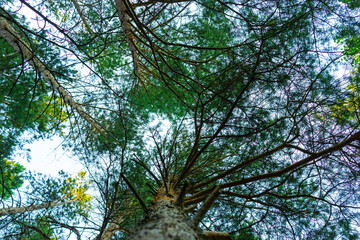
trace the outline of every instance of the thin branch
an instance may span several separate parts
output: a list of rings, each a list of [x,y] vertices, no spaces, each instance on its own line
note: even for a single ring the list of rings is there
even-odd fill
[[[199,203],[205,200],[208,193],[211,192],[212,189],[208,191],[206,193],[202,192],[204,194],[201,196],[196,198],[192,198],[190,197],[193,197],[191,196],[187,198],[185,198],[185,200],[183,204],[185,206],[186,206]],[[189,198],[192,199],[187,199]]]
[[[195,185],[193,188],[194,189],[200,188],[205,186],[211,183],[223,178],[228,175],[245,166],[256,161],[257,160],[267,156],[271,155],[276,152],[286,147],[286,143],[283,143],[278,146],[265,152],[258,155],[250,158],[221,173],[214,177],[205,181]]]
[[[25,227],[25,228],[34,230],[39,233],[42,237],[42,238],[47,240],[51,240],[51,238],[45,233],[40,229],[37,227],[29,225],[23,223],[19,223]]]
[[[161,182],[155,175],[144,163],[140,161],[136,155],[134,156],[138,159],[130,159],[132,160],[138,164],[146,170],[153,178],[159,187],[160,185],[161,187]]]
[[[76,1],[78,0],[71,0],[75,7],[75,8],[80,16],[80,17],[82,20],[86,28],[92,37],[93,35],[94,37],[94,33],[90,26],[90,25],[83,13],[83,12],[80,8],[80,6],[78,2]]]
[[[222,189],[234,186],[241,185],[252,182],[264,179],[266,179],[280,176],[295,169],[299,168],[310,162],[333,152],[341,149],[352,142],[360,139],[360,132],[357,132],[348,138],[343,141],[328,148],[322,151],[315,153],[310,156],[303,159],[289,166],[284,168],[277,171],[272,172],[247,178],[223,184],[220,185]]]
[[[186,2],[190,2],[193,0],[149,0],[145,2],[132,3],[131,5],[134,7],[146,6],[149,5],[159,3],[169,3],[167,4],[176,3]]]
[[[204,217],[207,212],[211,207],[215,201],[219,194],[219,192],[220,186],[217,186],[209,196],[201,208],[197,213],[192,220],[194,226],[197,226]]]
[[[155,196],[157,194],[155,189],[148,183],[145,184],[150,188],[150,191],[149,192],[153,195]]]
[[[111,239],[112,236],[118,231],[126,232],[127,233],[128,231],[124,229],[119,227],[119,225],[123,222],[125,218],[125,214],[118,216],[106,229],[105,229],[101,235],[101,236],[99,235],[92,240],[107,240]]]
[[[149,210],[146,205],[145,203],[137,192],[135,188],[133,186],[125,176],[122,172],[121,175],[124,180],[133,193],[136,198],[137,198],[145,213],[148,213],[149,211]]]
[[[263,42],[261,42],[255,65],[252,70],[251,76],[246,84],[237,96],[235,100],[230,107],[230,108],[226,114],[220,125],[212,136],[202,147],[202,148],[193,155],[189,155],[189,157],[186,161],[185,166],[181,173],[179,175],[179,179],[183,178],[190,170],[193,166],[200,155],[205,151],[224,128],[229,120],[236,106],[250,86],[251,83],[255,81],[256,70],[260,63],[260,56],[262,52],[262,50]],[[175,185],[176,187],[179,183],[179,180]],[[239,74],[239,76],[237,78],[241,76]]]
[[[78,240],[81,240],[81,236],[80,232],[76,229],[76,227],[65,224],[60,222],[56,220],[52,217],[49,217],[51,220],[52,221],[56,224],[61,226],[62,227],[66,228],[74,232],[77,237]]]
[[[184,212],[189,212],[195,210],[197,206],[196,205],[192,205],[192,206],[185,208],[184,207]]]

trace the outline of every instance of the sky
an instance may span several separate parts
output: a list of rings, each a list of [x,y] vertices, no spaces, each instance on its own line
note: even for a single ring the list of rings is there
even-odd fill
[[[31,144],[26,144],[23,149],[29,149],[30,161],[27,160],[26,154],[26,150],[19,150],[16,152],[14,160],[24,166],[28,171],[46,174],[54,176],[61,170],[71,174],[75,174],[79,172],[84,169],[78,160],[76,156],[72,155],[71,156],[71,152],[63,150],[61,146],[63,140],[59,136],[54,136],[50,139],[48,139],[35,141]]]

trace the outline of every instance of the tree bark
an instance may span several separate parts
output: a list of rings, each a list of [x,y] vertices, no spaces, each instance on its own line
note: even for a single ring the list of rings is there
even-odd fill
[[[128,232],[119,225],[124,221],[125,217],[124,215],[121,215],[106,228],[102,234],[100,234],[93,239],[94,240],[111,240],[111,238],[115,233],[119,231],[126,232]]]
[[[137,48],[135,41],[135,37],[133,32],[131,28],[130,19],[126,5],[125,0],[115,0],[115,7],[117,11],[119,19],[120,19],[121,25],[122,28],[126,37],[127,42],[132,55],[133,60],[133,64],[135,72],[139,78],[142,81],[142,77],[139,60],[139,55],[137,51],[138,46]]]
[[[180,207],[176,207],[171,201],[166,200],[157,203],[156,205],[152,207],[149,214],[145,218],[142,223],[133,229],[133,234],[130,235],[128,239],[147,240],[197,240],[204,239],[201,233],[192,223],[185,213]]]
[[[152,204],[144,218],[132,231],[127,239],[146,240],[204,240],[202,231],[186,214],[181,204],[177,204],[180,195],[182,194],[180,189],[174,189],[173,183],[169,180],[166,185],[163,181],[163,185],[159,188]]]

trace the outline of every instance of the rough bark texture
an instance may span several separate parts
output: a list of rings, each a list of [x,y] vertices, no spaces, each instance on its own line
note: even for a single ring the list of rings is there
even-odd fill
[[[146,216],[142,223],[134,229],[134,233],[127,239],[148,240],[198,240],[203,239],[202,234],[198,231],[196,229],[190,220],[181,208],[176,207],[169,201],[160,201],[152,208],[150,213]]]
[[[176,177],[168,177],[168,180],[161,185],[158,190],[153,202],[152,208],[148,208],[148,211],[143,221],[138,226],[134,228],[128,239],[145,240],[207,240],[211,239],[218,240],[226,240],[231,239],[229,233],[209,232],[203,232],[201,228],[198,225],[209,209],[213,204],[219,194],[219,187],[215,187],[211,194],[207,197],[202,207],[192,220],[189,218],[183,206],[184,200],[188,187],[188,183],[185,181],[182,187],[176,187],[175,184],[177,181]]]

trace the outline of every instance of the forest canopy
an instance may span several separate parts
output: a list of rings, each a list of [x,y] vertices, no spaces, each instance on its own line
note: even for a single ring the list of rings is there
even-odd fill
[[[22,0],[0,0],[0,238],[5,239],[244,239],[359,239],[360,177],[359,85],[360,47],[359,3],[355,0],[228,0]],[[56,135],[63,137],[63,148],[79,158],[85,169],[74,176],[61,171],[57,177],[28,172],[14,160],[15,150],[23,148],[24,144],[40,139],[51,138]]]

